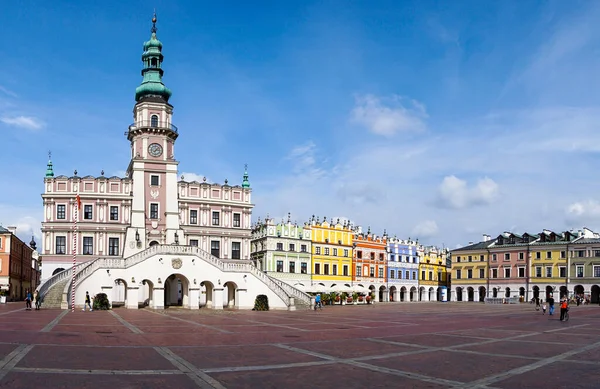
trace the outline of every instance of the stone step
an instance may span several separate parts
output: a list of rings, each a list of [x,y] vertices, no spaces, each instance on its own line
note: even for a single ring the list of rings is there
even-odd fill
[[[47,308],[61,308],[63,296],[64,286],[71,280],[67,279],[52,286],[48,291],[43,298],[42,303],[42,307]]]

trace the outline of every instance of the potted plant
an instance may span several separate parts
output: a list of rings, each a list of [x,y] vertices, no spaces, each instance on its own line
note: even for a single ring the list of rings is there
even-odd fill
[[[0,302],[1,304],[5,304],[6,303],[7,295],[8,290],[0,290]]]
[[[340,302],[341,298],[339,295],[336,295],[335,298],[335,302],[337,302],[335,303]]]
[[[358,301],[358,294],[357,292],[353,292],[352,297],[352,298],[354,305],[357,305]]]
[[[336,292],[331,292],[329,296],[330,296],[330,302],[332,306],[335,302],[339,301],[339,297]]]
[[[364,299],[365,298],[361,295],[359,296],[358,297],[358,302],[363,303]]]
[[[372,296],[368,295],[367,294],[366,299],[367,304],[370,304],[371,298],[371,297]]]

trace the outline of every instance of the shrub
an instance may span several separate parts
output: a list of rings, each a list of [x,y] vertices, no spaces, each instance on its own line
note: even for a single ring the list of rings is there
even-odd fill
[[[265,295],[260,294],[262,295],[257,295],[254,306],[253,310],[256,311],[268,311],[269,309],[268,297]]]
[[[96,310],[108,310],[112,307],[110,307],[110,303],[106,294],[104,293],[99,293],[94,297],[93,304],[93,309]]]

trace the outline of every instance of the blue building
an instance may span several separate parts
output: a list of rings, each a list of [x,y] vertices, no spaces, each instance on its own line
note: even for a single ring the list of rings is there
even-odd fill
[[[410,240],[402,240],[395,237],[388,241],[388,278],[389,300],[397,302],[418,301],[418,293],[419,283],[418,279],[419,261],[417,250],[419,246],[417,242]]]

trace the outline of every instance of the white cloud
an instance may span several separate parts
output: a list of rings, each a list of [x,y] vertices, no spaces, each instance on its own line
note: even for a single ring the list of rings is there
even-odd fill
[[[401,98],[395,96],[389,100],[389,104],[385,105],[380,98],[370,94],[356,97],[355,106],[351,113],[351,119],[352,121],[365,127],[370,131],[376,134],[388,137],[392,136],[399,132],[420,131],[426,128],[424,121],[427,117],[425,107],[421,104],[414,100],[409,100],[409,107],[404,106]]]
[[[31,215],[42,214],[41,208],[33,210],[19,207],[15,207],[7,204],[0,204],[0,213],[1,217],[0,222],[3,227],[15,226],[17,229],[16,234],[21,240],[27,244],[30,243],[32,236],[35,237],[38,251],[40,251],[42,246],[41,227],[41,223],[40,219]]]
[[[417,224],[412,230],[412,235],[416,238],[430,238],[436,235],[439,229],[437,223],[433,220],[426,220]]]
[[[466,181],[451,175],[444,178],[438,189],[438,205],[449,208],[460,209],[478,205],[490,204],[497,200],[499,196],[499,185],[491,179],[486,177],[477,181],[474,186],[469,187]]]
[[[38,119],[34,117],[26,116],[17,116],[9,117],[5,116],[5,117],[0,118],[0,121],[8,125],[22,128],[30,130],[39,130],[45,127],[45,123]]]
[[[195,181],[202,183],[203,182],[205,177],[201,175],[194,173],[186,172],[182,172],[180,175],[180,180],[182,176],[183,178],[186,182],[190,182]],[[211,181],[207,178],[206,177],[207,183]]]
[[[597,223],[600,219],[600,201],[590,199],[585,201],[575,202],[568,205],[565,210],[566,217],[569,222],[584,224],[596,222]]]

